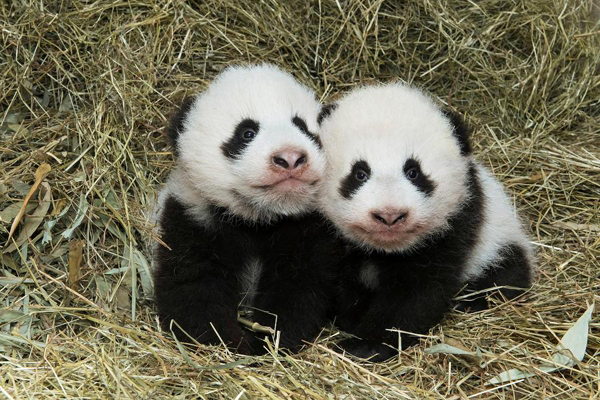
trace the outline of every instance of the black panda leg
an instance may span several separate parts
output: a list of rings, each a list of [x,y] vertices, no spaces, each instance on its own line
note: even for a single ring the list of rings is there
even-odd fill
[[[330,307],[330,301],[326,285],[323,281],[323,277],[306,271],[299,271],[295,274],[269,279],[264,285],[256,302],[256,308],[265,312],[256,312],[253,320],[263,325],[273,327],[280,332],[280,347],[286,348],[292,351],[298,351],[306,342],[310,342],[316,338],[328,321],[327,317]]]
[[[485,274],[468,283],[463,293],[467,294],[477,292],[496,287],[501,287],[491,294],[501,298],[512,299],[520,295],[528,288],[532,286],[532,268],[523,248],[514,244],[504,246],[500,253],[500,261],[485,271]],[[467,311],[471,312],[480,311],[489,308],[487,296],[491,293],[490,292],[477,295],[470,296],[458,302],[454,309],[461,311]]]
[[[189,342],[189,336],[203,344],[218,345],[223,341],[231,350],[243,354],[260,354],[265,352],[262,345],[252,332],[246,331],[241,327],[237,320],[237,308],[239,301],[239,290],[234,277],[226,274],[222,267],[209,265],[183,265],[179,263],[170,270],[163,262],[161,266],[163,275],[158,274],[155,278],[156,296],[156,301],[163,328],[168,331],[172,329],[174,333],[180,341]],[[177,322],[172,327],[171,321]],[[173,271],[179,273],[167,273]]]
[[[418,286],[393,287],[386,290],[379,290],[374,296],[368,307],[361,319],[360,323],[347,331],[358,337],[340,341],[337,345],[347,352],[361,358],[369,358],[374,362],[384,361],[398,354],[397,349],[400,340],[403,350],[418,342],[418,337],[408,333],[401,333],[400,339],[398,332],[389,329],[394,327],[404,331],[416,334],[426,334],[430,329],[441,321],[451,305],[451,298],[456,289],[457,283],[449,282],[431,281]]]

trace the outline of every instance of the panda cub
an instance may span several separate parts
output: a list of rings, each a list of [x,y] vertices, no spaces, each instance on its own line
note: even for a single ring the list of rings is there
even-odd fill
[[[157,217],[159,231],[166,246],[156,246],[154,280],[157,307],[164,329],[172,329],[180,339],[189,341],[188,336],[204,344],[224,344],[242,354],[259,354],[265,352],[261,336],[243,328],[238,321],[238,309],[261,310],[254,313],[252,321],[281,331],[280,346],[298,350],[304,340],[313,340],[326,322],[334,259],[322,237],[327,232],[320,217],[314,214],[315,196],[325,168],[320,139],[315,134],[320,106],[313,92],[299,83],[289,74],[269,65],[230,67],[220,74],[201,95],[185,102],[171,122],[168,132],[176,157],[176,165],[159,197]]]
[[[515,297],[532,284],[534,259],[528,239],[499,182],[473,158],[467,129],[459,117],[441,111],[430,98],[417,89],[400,84],[361,87],[343,97],[323,119],[320,134],[329,166],[322,190],[322,211],[349,244],[348,253],[340,263],[341,275],[336,321],[339,327],[357,337],[342,342],[340,346],[350,353],[365,358],[373,356],[372,361],[382,361],[394,355],[399,339],[396,329],[405,332],[423,334],[440,321],[451,306],[453,298],[464,286],[470,293],[501,286],[500,293],[507,298]],[[472,309],[481,309],[487,306],[486,298],[476,298],[470,303],[466,300],[461,306]],[[411,346],[418,339],[413,335],[401,333],[401,347]]]

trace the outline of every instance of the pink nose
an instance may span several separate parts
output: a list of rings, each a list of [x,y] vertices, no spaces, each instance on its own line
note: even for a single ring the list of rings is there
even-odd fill
[[[383,224],[387,226],[392,226],[397,223],[405,220],[408,215],[408,211],[397,210],[392,211],[378,212],[372,212],[372,216],[375,221]]]
[[[293,170],[308,162],[307,161],[307,155],[302,152],[294,150],[284,150],[277,153],[272,157],[272,161],[274,165],[280,168],[287,170]]]

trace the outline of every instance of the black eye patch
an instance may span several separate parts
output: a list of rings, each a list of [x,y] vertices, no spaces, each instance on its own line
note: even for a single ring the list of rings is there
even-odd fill
[[[322,144],[318,136],[313,133],[310,132],[304,119],[303,119],[298,116],[294,116],[296,117],[292,118],[292,122],[295,126],[299,128],[302,133],[304,134],[315,143],[318,147],[320,149],[322,148]]]
[[[425,195],[430,196],[433,192],[435,188],[435,183],[421,170],[419,161],[415,159],[411,158],[404,163],[403,171],[408,180],[420,191],[424,193]]]
[[[226,157],[233,159],[237,159],[250,142],[256,137],[259,131],[259,124],[257,121],[250,119],[243,119],[235,128],[233,134],[228,141],[223,143],[221,146],[221,150]]]
[[[340,195],[347,199],[351,199],[353,195],[357,192],[359,188],[367,182],[371,175],[371,170],[369,165],[365,160],[360,160],[355,162],[352,166],[350,173],[342,180],[339,190]]]

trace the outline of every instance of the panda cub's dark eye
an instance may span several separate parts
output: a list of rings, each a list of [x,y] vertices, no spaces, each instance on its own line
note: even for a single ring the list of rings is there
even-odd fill
[[[367,180],[368,178],[368,176],[364,171],[360,170],[356,172],[355,176],[357,180],[363,182]]]
[[[410,180],[414,180],[418,178],[419,176],[419,169],[416,167],[412,167],[405,172],[406,177]]]
[[[248,129],[243,132],[243,138],[246,139],[251,139],[255,137],[256,133],[255,131],[251,129]]]

